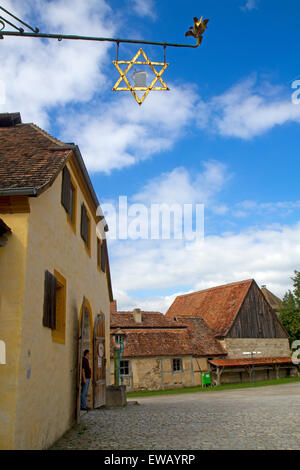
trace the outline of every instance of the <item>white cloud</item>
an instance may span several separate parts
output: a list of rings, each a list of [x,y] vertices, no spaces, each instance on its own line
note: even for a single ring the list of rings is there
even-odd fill
[[[138,107],[131,94],[112,93],[111,88],[118,75],[112,64],[108,53],[110,46],[106,43],[94,43],[83,41],[64,41],[12,38],[6,37],[1,43],[0,55],[1,65],[1,78],[6,86],[6,104],[1,106],[5,112],[21,111],[23,122],[34,122],[45,129],[56,126],[56,136],[67,142],[76,142],[80,147],[89,170],[108,172],[128,166],[161,152],[170,150],[186,130],[193,117],[194,107],[197,95],[192,86],[172,86],[169,92],[152,92],[143,105],[142,109]],[[2,5],[31,23],[28,15],[37,17],[34,25],[45,31],[84,34],[107,37],[112,37],[117,33],[118,23],[113,25],[114,15],[107,2],[103,0],[92,0],[87,3],[80,0],[59,0],[52,2],[29,0],[23,9],[24,2],[20,0],[5,0]],[[142,2],[139,11],[145,13],[153,7],[150,2]],[[50,121],[50,115],[54,111],[58,122]],[[109,65],[115,74],[108,77]],[[72,106],[79,106],[76,113],[72,113]]]
[[[261,203],[251,200],[247,200],[237,203],[232,210],[233,215],[240,217],[245,217],[251,214],[259,215],[263,215],[276,214],[276,216],[285,216],[294,212],[295,211],[300,209],[300,201],[287,201],[269,202]]]
[[[5,37],[0,47],[1,77],[6,89],[5,104],[0,104],[0,111],[5,112],[21,111],[23,122],[34,122],[47,130],[55,129],[55,135],[65,141],[73,141],[79,145],[89,170],[106,172],[130,166],[160,153],[172,150],[179,139],[197,125],[204,130],[213,131],[222,136],[249,139],[268,131],[275,126],[291,122],[300,123],[300,106],[291,103],[291,99],[282,97],[282,90],[267,83],[260,88],[252,77],[206,102],[201,99],[195,86],[191,84],[179,85],[170,84],[170,91],[150,93],[142,107],[138,107],[131,94],[113,94],[111,87],[118,74],[108,76],[109,66],[113,69],[109,55],[110,45],[77,41],[64,41],[13,38]],[[33,25],[47,31],[85,34],[109,37],[117,34],[119,25],[106,0],[92,0],[87,3],[80,0],[58,0],[51,2],[36,0],[3,0],[2,5],[29,22],[34,12],[35,21]],[[143,1],[140,5],[140,12],[153,11],[153,4]],[[215,211],[227,211],[226,205],[216,206]],[[72,112],[74,106],[76,113]]]
[[[133,8],[136,14],[142,17],[149,17],[154,20],[155,18],[156,20],[155,4],[153,0],[131,0],[132,4],[133,4]]]
[[[200,203],[207,204],[211,202],[216,193],[220,192],[230,177],[224,164],[217,161],[211,160],[202,162],[204,171],[193,174],[183,167],[176,168],[169,173],[165,173],[147,183],[144,187],[142,191],[134,195],[133,200],[144,204],[155,203],[170,203],[189,204]]]
[[[68,141],[68,135],[77,142],[80,148],[90,171],[101,171],[109,173],[112,169],[119,169],[146,159],[160,152],[170,150],[184,133],[193,116],[196,94],[192,86],[177,87],[171,85],[171,91],[157,93],[153,92],[144,103],[142,109],[137,104],[131,95],[124,96],[120,95],[109,103],[105,103],[87,113],[82,113],[78,116],[62,115],[60,119],[61,131],[61,138]]]
[[[20,111],[24,122],[35,122],[41,126],[48,126],[49,120],[49,113],[54,107],[61,106],[71,103],[87,103],[93,95],[105,82],[103,65],[108,59],[107,55],[109,46],[106,44],[90,43],[83,41],[63,41],[5,37],[1,42],[0,56],[1,66],[1,77],[6,85],[6,97],[5,112]],[[52,2],[29,0],[24,8],[24,2],[20,0],[5,1],[1,3],[4,7],[23,18],[26,22],[33,23],[25,16],[26,12],[35,13],[37,26],[43,31],[87,34],[107,37],[112,35],[114,31],[109,15],[110,10],[104,0],[92,0],[86,3],[79,0],[59,0]]]
[[[213,97],[210,101],[206,103],[200,102],[201,113],[205,113],[206,118],[197,121],[201,128],[213,129],[216,133],[226,137],[235,137],[245,139],[249,139],[262,134],[270,130],[278,125],[283,125],[289,122],[293,122],[300,123],[300,106],[292,103],[291,96],[284,97],[281,89],[277,86],[273,87],[270,83],[266,83],[259,87],[255,78],[251,77],[235,85],[221,95]]]
[[[165,311],[175,296],[183,292],[194,291],[226,283],[253,278],[257,281],[259,285],[267,284],[268,288],[281,297],[290,286],[290,278],[294,270],[300,267],[300,223],[293,226],[285,226],[269,229],[248,229],[237,234],[226,234],[215,236],[207,237],[204,242],[183,243],[178,241],[156,242],[125,242],[116,244],[111,252],[111,263],[114,281],[114,285],[127,295],[119,298],[119,308],[133,308],[140,305],[154,310]],[[166,296],[154,294],[155,290],[160,293],[164,289],[173,289],[174,294]],[[139,290],[145,293],[141,301],[130,292]],[[147,290],[152,293],[147,296]]]
[[[166,312],[169,307],[176,297],[176,295],[164,296],[154,296],[150,298],[142,298],[137,296],[129,295],[124,291],[118,289],[114,289],[114,298],[117,299],[117,310],[128,311],[132,310],[135,308],[140,308],[141,310],[148,311]]]
[[[204,242],[200,240],[129,240],[109,242],[111,267],[114,287],[114,295],[119,304],[119,308],[127,310],[136,307],[148,310],[166,311],[176,295],[226,283],[253,278],[261,285],[266,284],[275,294],[282,296],[289,287],[290,276],[300,263],[300,222],[292,226],[283,226],[279,224],[261,228],[255,227],[233,233],[228,232],[213,236],[206,236]],[[137,192],[131,199],[135,202],[139,202],[149,206],[152,202],[169,203],[205,202],[207,208],[221,215],[238,210],[245,211],[248,215],[257,211],[266,212],[293,210],[299,208],[299,201],[264,203],[252,201],[243,201],[230,208],[218,202],[222,191],[231,175],[225,166],[216,161],[204,162],[204,170],[194,175],[182,166],[147,183],[142,191]]]

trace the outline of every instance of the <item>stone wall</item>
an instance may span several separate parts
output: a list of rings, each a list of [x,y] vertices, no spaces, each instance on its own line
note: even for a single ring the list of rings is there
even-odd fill
[[[222,346],[224,347],[228,354],[225,358],[240,358],[251,357],[243,355],[243,352],[259,351],[259,352],[263,353],[256,356],[258,357],[289,357],[291,353],[290,354],[289,340],[285,338],[277,338],[273,339],[269,338],[252,338],[248,339],[242,338],[227,338],[221,341]]]

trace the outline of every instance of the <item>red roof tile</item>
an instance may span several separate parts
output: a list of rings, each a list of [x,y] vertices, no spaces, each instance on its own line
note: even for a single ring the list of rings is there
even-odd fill
[[[165,317],[161,312],[148,312],[142,311],[142,323],[136,323],[133,318],[133,312],[119,312],[111,315],[111,333],[116,332],[120,327],[126,335],[125,352],[123,357],[168,356],[184,355],[207,356],[225,355],[226,353],[218,341],[214,338],[214,334],[202,318],[180,318],[176,321]],[[111,339],[111,355],[114,346],[112,337]]]
[[[227,352],[223,348],[220,342],[215,338],[215,334],[213,331],[201,317],[179,317],[178,321],[183,323],[187,325],[187,329],[189,337],[189,341],[191,348],[194,352],[194,354],[206,356],[210,356],[227,355]]]
[[[165,315],[170,318],[178,316],[199,316],[203,318],[210,328],[214,330],[216,336],[225,336],[229,330],[240,308],[251,285],[254,279],[243,281],[216,287],[177,297]]]
[[[125,350],[124,357],[170,356],[183,355],[191,355],[191,350],[188,340],[187,334],[186,330],[174,329],[163,330],[151,329],[146,330],[144,329],[123,330],[126,334]],[[111,348],[113,348],[113,339],[111,342]]]
[[[258,358],[250,359],[252,358],[222,359],[217,359],[209,360],[210,363],[217,366],[241,366],[250,365],[269,364],[292,363],[292,361],[291,357],[272,357],[270,358]]]
[[[38,190],[53,181],[64,164],[71,152],[70,148],[66,150],[63,146],[66,146],[33,124],[19,124],[12,127],[0,127],[0,189],[34,188]]]
[[[142,319],[141,324],[134,321],[133,312],[120,311],[116,313],[111,313],[110,321],[111,323],[111,328],[142,328],[153,328],[157,327],[162,328],[182,328],[185,327],[181,324],[179,324],[172,319],[166,317],[163,313],[157,312],[141,311]]]

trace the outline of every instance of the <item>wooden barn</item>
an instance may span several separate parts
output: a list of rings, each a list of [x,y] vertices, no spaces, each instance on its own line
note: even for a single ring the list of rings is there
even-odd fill
[[[201,317],[214,333],[215,339],[221,344],[225,351],[225,355],[221,358],[213,357],[209,359],[209,366],[216,383],[237,382],[247,382],[253,380],[265,380],[293,375],[297,374],[297,369],[292,362],[288,335],[262,291],[254,280],[250,279],[245,281],[237,282],[184,295],[177,297],[165,315],[170,319],[184,320],[188,318]]]

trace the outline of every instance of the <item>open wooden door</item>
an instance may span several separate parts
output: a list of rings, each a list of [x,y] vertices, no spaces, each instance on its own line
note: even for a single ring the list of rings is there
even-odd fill
[[[94,327],[94,337],[93,360],[93,408],[98,408],[106,404],[106,370],[105,347],[105,318],[104,314],[98,315],[97,316]]]
[[[80,423],[80,400],[81,390],[82,368],[83,345],[83,334],[85,306],[85,298],[83,298],[82,310],[81,321],[80,319],[79,330],[78,338],[77,361],[77,369],[76,392],[76,419],[77,423]]]

